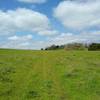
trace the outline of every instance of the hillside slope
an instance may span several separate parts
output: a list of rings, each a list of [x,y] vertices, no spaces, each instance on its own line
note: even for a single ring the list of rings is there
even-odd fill
[[[100,100],[100,52],[76,51],[69,52],[65,51],[36,51],[16,50],[0,50],[0,100]]]

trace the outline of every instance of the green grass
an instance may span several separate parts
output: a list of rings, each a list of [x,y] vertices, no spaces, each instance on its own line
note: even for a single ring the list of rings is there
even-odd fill
[[[82,51],[65,51],[61,50],[55,51],[40,51],[12,50],[2,50],[4,49],[0,50],[0,100],[100,100],[100,52],[98,51],[94,52]]]

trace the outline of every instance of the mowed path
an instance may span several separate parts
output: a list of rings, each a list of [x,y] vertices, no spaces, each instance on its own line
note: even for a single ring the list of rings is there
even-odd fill
[[[100,57],[100,52],[76,52],[56,51],[16,51],[2,52],[0,55],[0,71],[3,72],[4,77],[2,78],[7,79],[5,82],[0,80],[0,100],[96,100],[94,99],[99,100],[100,96],[100,90],[99,92],[100,82],[100,61],[99,63]],[[5,70],[8,68],[10,70]],[[10,81],[6,81],[9,80],[12,80]]]

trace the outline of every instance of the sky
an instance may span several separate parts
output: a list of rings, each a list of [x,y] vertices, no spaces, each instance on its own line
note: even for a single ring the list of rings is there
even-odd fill
[[[0,48],[4,48],[23,49],[39,49],[44,48],[53,44],[58,45],[60,45],[74,42],[78,42],[87,43],[96,42],[100,43],[100,0],[0,0]]]

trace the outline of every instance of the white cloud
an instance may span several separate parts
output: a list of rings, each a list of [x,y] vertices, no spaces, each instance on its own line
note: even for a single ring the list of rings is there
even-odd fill
[[[7,37],[6,41],[4,41],[3,43],[0,44],[0,47],[2,47],[2,48],[29,49],[32,48],[31,45],[32,45],[32,42],[33,40],[32,40],[33,36],[31,34],[28,34],[29,35],[17,36],[18,35],[10,36],[10,37]],[[34,48],[34,47],[33,48]]]
[[[74,0],[72,1],[68,0],[62,2],[55,8],[54,12],[54,16],[61,21],[64,26],[73,30],[73,29],[78,30],[82,30],[79,34],[71,33],[65,33],[61,32],[61,33],[55,29],[52,29],[50,21],[47,16],[41,13],[37,12],[36,11],[24,8],[19,8],[15,10],[11,10],[5,11],[0,10],[0,42],[0,47],[5,48],[25,49],[40,49],[40,48],[49,46],[53,44],[57,44],[57,45],[69,43],[74,42],[100,42],[100,31],[96,31],[97,26],[99,30],[100,26],[100,1],[98,0],[94,1],[88,0],[88,2],[82,2],[82,0],[78,0],[78,2],[77,2]],[[27,32],[27,33],[27,35],[19,36],[17,36],[16,32]],[[40,37],[36,38],[32,37],[35,35],[28,34],[28,32],[30,33],[41,35]],[[95,31],[89,30],[86,29],[91,27],[95,28]],[[42,37],[42,35],[46,36],[47,37]],[[3,39],[1,39],[2,38],[3,36]]]
[[[84,2],[77,2],[73,0],[73,1],[68,0],[66,1],[60,2],[60,3],[54,10],[54,15],[57,19],[61,21],[64,26],[68,28],[77,30],[81,30],[93,27],[99,27],[100,29],[100,0],[93,0],[95,1],[87,0],[89,1],[82,3]]]
[[[0,42],[0,47],[3,48],[8,48],[23,49],[37,49],[44,48],[53,44],[59,45],[68,43],[77,42],[87,43],[96,42],[100,42],[100,31],[93,31],[89,32],[84,32],[79,34],[69,33],[64,33],[58,34],[52,37],[47,37],[46,39],[40,40],[36,39],[38,40],[31,39],[34,38],[33,36],[29,34],[30,35],[19,36],[15,35],[15,36],[8,37],[6,41],[2,42]]]
[[[40,31],[39,34],[42,35],[46,35],[50,36],[51,35],[56,35],[60,33],[56,30],[42,30],[44,31]]]
[[[94,42],[100,42],[100,31],[92,31],[90,32],[84,32],[79,34],[71,33],[62,33],[59,35],[58,35],[54,38],[50,38],[48,39],[52,42],[50,43],[59,44],[57,45],[62,44],[63,44],[75,42],[89,43]]]
[[[39,3],[44,3],[48,0],[19,0],[17,1],[28,3],[36,3],[41,4]]]
[[[8,36],[8,40],[15,41],[23,41],[32,40],[33,36],[29,34],[25,36],[15,36],[17,35],[9,37]]]
[[[13,35],[11,34],[21,31],[19,32],[26,31],[36,33],[45,31],[46,30],[51,30],[51,27],[50,22],[47,16],[41,13],[31,10],[23,8],[19,8],[15,10],[9,10],[5,12],[4,11],[0,11],[0,35]],[[47,32],[46,35],[48,34]]]

